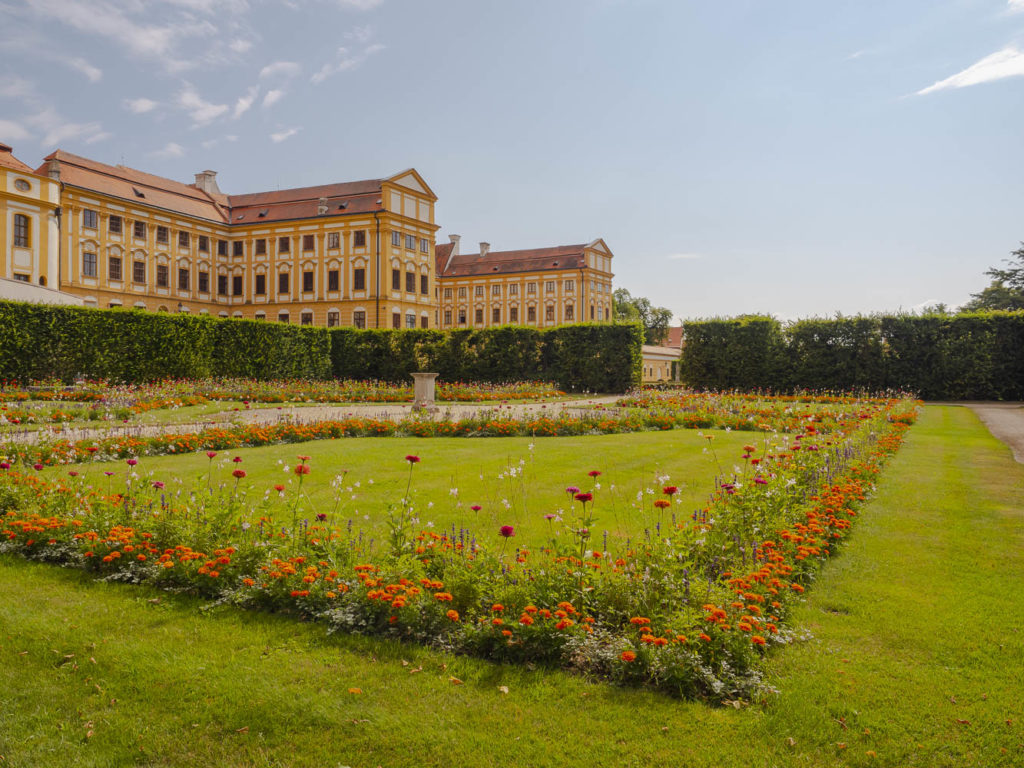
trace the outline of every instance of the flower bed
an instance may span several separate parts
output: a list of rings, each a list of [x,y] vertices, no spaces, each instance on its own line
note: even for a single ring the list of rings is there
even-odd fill
[[[676,487],[665,485],[653,505],[657,516],[641,537],[598,536],[597,517],[610,501],[599,486],[600,470],[583,473],[565,491],[572,511],[561,520],[545,514],[549,526],[564,528],[548,540],[519,543],[513,525],[482,532],[454,526],[446,531],[418,530],[412,492],[417,472],[430,471],[430,457],[406,456],[409,475],[404,495],[389,506],[385,538],[373,538],[350,521],[333,520],[333,512],[300,509],[302,480],[313,469],[303,455],[294,469],[299,490],[287,498],[271,496],[251,515],[242,504],[246,473],[238,467],[227,492],[168,497],[159,481],[139,483],[129,458],[123,493],[111,494],[86,485],[73,473],[58,483],[0,461],[0,550],[86,569],[104,577],[192,591],[223,602],[295,612],[325,622],[331,630],[400,638],[502,661],[555,664],[627,684],[650,685],[675,695],[719,701],[753,696],[763,689],[760,661],[771,646],[792,640],[795,629],[786,622],[792,607],[848,533],[883,461],[897,449],[915,411],[905,400],[867,406],[858,401],[839,419],[806,419],[796,432],[766,431],[737,456],[721,457],[735,469],[720,472],[705,506],[684,517],[672,510]],[[714,457],[714,435],[704,435]]]

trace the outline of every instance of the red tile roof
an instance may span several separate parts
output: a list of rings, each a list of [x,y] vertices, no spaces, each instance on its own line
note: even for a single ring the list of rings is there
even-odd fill
[[[454,247],[454,243],[437,244],[435,247],[435,266],[437,275],[442,276],[449,257]]]
[[[5,144],[0,143],[0,166],[14,170],[29,173],[34,173],[33,169],[29,166],[15,158],[12,153],[12,148]]]
[[[668,329],[668,336],[665,346],[681,349],[683,345],[683,326],[670,326]]]
[[[327,198],[328,214],[365,213],[381,210],[382,180],[369,180],[237,195],[210,194],[194,186],[150,174],[120,165],[111,166],[58,150],[47,157],[36,173],[47,174],[50,159],[59,160],[61,181],[73,186],[120,198],[135,204],[155,206],[167,210],[224,224],[238,225],[317,217],[320,198]]]
[[[452,277],[548,270],[578,269],[586,266],[584,251],[586,244],[577,244],[535,249],[495,252],[490,252],[483,256],[479,254],[460,254],[451,259],[447,269],[441,269],[445,266],[438,257],[438,275],[442,277]],[[435,250],[439,258],[441,249],[448,246],[438,245]]]

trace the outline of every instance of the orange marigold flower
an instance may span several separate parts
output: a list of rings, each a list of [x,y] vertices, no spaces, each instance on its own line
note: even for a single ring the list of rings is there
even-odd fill
[[[701,633],[699,636],[700,639],[706,642],[710,642],[711,641],[711,637],[704,633]]]
[[[512,631],[507,629],[502,631],[502,635],[507,637],[511,637],[513,633],[512,632]]]
[[[491,608],[492,612],[500,612],[504,611],[504,607],[502,604],[494,603]]]
[[[750,637],[753,644],[762,646],[766,644],[766,639],[759,635],[754,635]]]
[[[519,617],[519,623],[523,624],[528,626],[534,624],[534,619],[528,614],[525,613]]]
[[[452,610],[448,610],[446,614],[447,618],[454,622],[459,622],[459,613],[453,609]]]
[[[637,657],[636,653],[630,650],[626,650],[620,654],[620,659],[625,662],[629,663],[634,661]]]

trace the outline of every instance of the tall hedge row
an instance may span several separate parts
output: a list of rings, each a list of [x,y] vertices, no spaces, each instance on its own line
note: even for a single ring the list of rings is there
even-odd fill
[[[155,314],[125,309],[96,309],[0,301],[0,381],[27,381],[54,378],[69,382],[80,376],[132,383],[168,378],[239,377],[262,379],[307,378],[371,378],[408,383],[412,371],[437,371],[442,379],[493,382],[544,379],[571,391],[623,392],[640,383],[643,333],[639,325],[582,324],[541,330],[514,325],[475,330],[386,330],[326,329],[273,323],[178,314]]]
[[[396,382],[408,382],[410,373],[417,371],[437,371],[443,381],[463,380],[489,382],[544,379],[552,381],[567,391],[624,392],[641,382],[643,331],[638,324],[577,324],[541,330],[522,326],[502,326],[484,329],[430,330],[387,330],[339,328],[330,330],[333,373],[336,378],[373,378]]]
[[[685,383],[698,388],[796,390],[904,389],[931,400],[987,399],[1024,401],[1024,312],[990,312],[953,315],[864,316],[801,320],[785,325],[771,317],[748,317],[690,322],[684,326],[685,345],[679,365]]]
[[[69,382],[80,376],[109,379],[118,382],[142,382],[168,378],[200,378],[214,375],[263,379],[302,377],[323,378],[330,374],[330,338],[326,329],[178,314],[154,314],[125,309],[96,309],[0,301],[0,379],[20,382],[54,378]]]

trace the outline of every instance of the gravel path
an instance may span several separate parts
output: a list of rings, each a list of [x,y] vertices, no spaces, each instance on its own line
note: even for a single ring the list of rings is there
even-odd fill
[[[1010,447],[1017,462],[1024,463],[1024,403],[1018,402],[964,402],[928,403],[934,405],[966,406],[970,408],[982,421],[988,428],[993,436],[1003,442]]]

